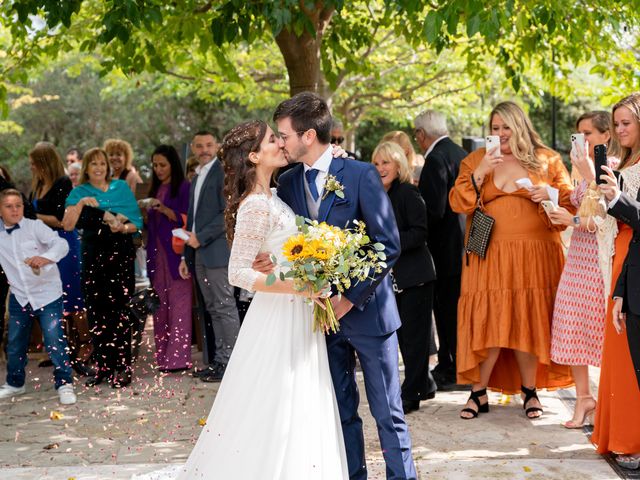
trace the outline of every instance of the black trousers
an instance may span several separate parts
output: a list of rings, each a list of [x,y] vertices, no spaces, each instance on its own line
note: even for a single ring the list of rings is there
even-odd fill
[[[426,399],[428,394],[435,392],[436,386],[429,370],[429,353],[432,325],[432,314],[434,282],[429,282],[419,286],[406,288],[395,296],[402,324],[401,328],[397,332],[401,352],[405,369],[405,378],[402,384],[401,396],[404,401],[410,401]]]
[[[83,237],[82,251],[83,265],[83,290],[89,326],[91,330],[95,359],[98,369],[106,372],[130,370],[132,357],[131,348],[131,328],[130,309],[126,306],[134,291],[135,284],[134,269],[135,249],[130,235],[118,234],[103,234]]]
[[[627,312],[626,325],[627,337],[631,356],[638,384],[638,388],[640,389],[640,316],[631,312]]]
[[[434,313],[439,342],[438,357],[438,365],[435,369],[440,373],[446,375],[453,375],[455,380],[456,368],[457,326],[457,311],[458,301],[460,294],[460,289],[461,275],[450,276],[438,278],[435,282],[434,307]]]

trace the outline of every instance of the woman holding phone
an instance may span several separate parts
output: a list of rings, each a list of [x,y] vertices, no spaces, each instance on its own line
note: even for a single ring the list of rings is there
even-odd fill
[[[603,208],[598,219],[594,218],[596,212],[588,205],[597,189],[593,162],[595,145],[611,145],[610,114],[605,111],[593,111],[581,115],[576,123],[577,131],[584,136],[584,144],[576,143],[571,153],[573,165],[582,178],[571,195],[571,203],[580,210],[574,215],[563,207],[559,207],[549,215],[552,221],[574,227],[565,265],[557,291],[552,323],[551,359],[558,364],[571,366],[576,390],[576,403],[572,419],[563,423],[564,427],[572,429],[582,428],[584,424],[592,422],[596,404],[590,390],[588,365],[600,367],[604,332],[606,301],[604,283],[598,259],[597,224],[605,217]],[[611,161],[616,157],[610,156]]]
[[[637,316],[629,315],[638,313],[629,308],[629,292],[614,301],[609,301],[606,318],[602,362],[594,429],[591,440],[597,447],[597,451],[602,454],[614,452],[619,466],[637,470],[640,466],[640,389],[632,358],[630,344],[637,348],[640,339],[627,334],[621,326],[622,300],[626,303],[624,312],[629,316],[626,322],[637,321]],[[615,288],[618,281],[636,282],[637,267],[622,269],[631,246],[637,250],[637,233],[634,237],[632,226],[638,220],[638,211],[630,215],[621,207],[637,199],[640,186],[640,92],[636,92],[618,102],[612,109],[613,137],[621,146],[620,165],[620,188],[612,172],[604,176],[606,183],[600,187],[608,202],[609,213],[619,219],[610,234],[615,237],[615,250],[603,252],[609,258],[613,252],[612,264],[611,287],[612,295],[619,296],[619,291]],[[626,327],[630,333],[638,330],[635,324]]]
[[[161,372],[177,372],[191,368],[191,337],[192,285],[191,280],[181,278],[178,269],[182,257],[172,249],[172,230],[183,227],[183,214],[186,218],[188,208],[190,183],[185,180],[179,156],[174,147],[169,145],[159,145],[152,154],[152,179],[148,197],[153,198],[151,203],[144,211],[148,230],[147,253],[147,270],[150,281],[160,297],[160,307],[154,314],[154,336],[156,348],[156,361]]]
[[[490,134],[499,136],[500,146],[487,151],[483,148],[470,154],[461,164],[459,175],[449,197],[452,209],[467,216],[467,237],[479,195],[486,213],[494,218],[495,222],[485,258],[469,253],[463,263],[461,293],[458,305],[458,383],[472,384],[472,393],[460,416],[464,419],[472,419],[489,410],[486,386],[511,395],[521,390],[526,417],[535,419],[544,413],[535,388],[562,388],[572,384],[569,368],[555,364],[550,358],[551,322],[555,293],[564,262],[564,253],[559,233],[565,226],[552,224],[540,202],[557,195],[560,204],[570,210],[575,210],[570,201],[571,187],[568,173],[559,155],[544,145],[523,110],[513,102],[502,102],[495,107],[489,117]]]

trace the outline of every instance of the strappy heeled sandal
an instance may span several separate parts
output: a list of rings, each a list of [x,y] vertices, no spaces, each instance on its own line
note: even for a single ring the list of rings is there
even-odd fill
[[[475,410],[471,408],[465,408],[461,410],[460,414],[460,418],[465,419],[473,419],[478,417],[479,413],[489,413],[489,405],[488,401],[482,405],[478,399],[483,396],[487,395],[486,388],[476,391],[472,391],[468,401],[471,400],[475,403],[479,410]],[[472,414],[472,417],[468,417],[462,416],[462,413],[468,413]]]
[[[582,413],[582,420],[575,420],[576,415],[577,411],[577,401],[576,402],[576,408],[574,412],[574,416],[572,419],[562,423],[562,426],[568,429],[578,429],[582,428],[586,425],[593,425],[593,419],[597,403],[594,398],[590,395],[586,395],[582,396],[578,396],[577,400],[584,400],[591,399],[593,403],[592,407],[584,410]]]
[[[541,407],[531,407],[527,408],[527,403],[531,400],[535,399],[539,401],[537,394],[536,388],[530,389],[524,386],[521,386],[521,390],[525,395],[523,403],[523,409],[525,409],[525,415],[530,419],[536,419],[541,417],[544,411]],[[536,415],[532,416],[531,414],[535,413],[540,411],[540,415]]]

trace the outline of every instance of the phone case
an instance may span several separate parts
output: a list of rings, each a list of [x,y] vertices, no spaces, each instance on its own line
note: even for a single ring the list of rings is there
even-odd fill
[[[491,150],[496,147],[498,147],[498,153],[500,156],[499,146],[500,148],[500,141],[499,136],[492,135],[485,137],[485,144],[486,150],[487,152]]]
[[[576,133],[571,135],[571,141],[572,147],[575,151],[576,150],[576,146],[580,146],[583,152],[585,149],[585,138],[584,134],[578,133]]]
[[[600,179],[600,176],[606,173],[602,168],[603,166],[607,166],[607,146],[604,144],[594,146],[594,153],[595,175],[597,184],[601,184],[606,183],[604,180]]]

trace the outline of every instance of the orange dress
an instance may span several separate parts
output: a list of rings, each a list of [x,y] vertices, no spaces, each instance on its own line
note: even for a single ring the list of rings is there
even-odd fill
[[[591,440],[596,446],[599,453],[612,452],[630,454],[640,452],[640,393],[629,349],[626,332],[617,335],[612,319],[613,302],[610,301],[607,311],[598,398],[593,434]],[[619,232],[616,238],[612,272],[612,293],[622,268],[629,246],[634,231],[628,225],[618,222]]]
[[[485,260],[472,253],[464,258],[458,311],[457,378],[460,384],[480,383],[479,364],[487,358],[489,348],[502,348],[487,386],[511,395],[520,391],[522,382],[513,350],[531,353],[538,358],[536,388],[561,388],[573,384],[569,366],[556,365],[550,358],[551,324],[555,295],[564,263],[564,254],[559,232],[565,227],[552,225],[541,205],[531,201],[527,190],[521,189],[508,193],[496,188],[492,173],[486,176],[481,187],[481,196],[485,210],[495,221]],[[472,153],[462,162],[458,178],[449,196],[452,210],[467,215],[467,236],[476,202],[476,194],[471,181],[471,175],[484,156],[486,150],[480,149]],[[546,184],[559,189],[559,204],[571,211],[576,211],[570,201],[571,188],[569,175],[558,154],[550,150],[540,150],[536,154],[543,163],[545,171],[539,175],[528,173],[533,184]]]

